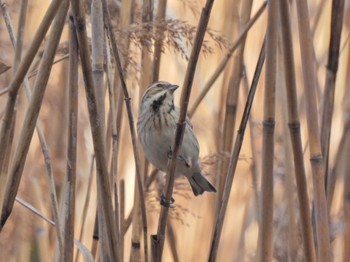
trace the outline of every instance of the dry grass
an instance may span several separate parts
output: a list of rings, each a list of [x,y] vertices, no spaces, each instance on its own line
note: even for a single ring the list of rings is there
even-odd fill
[[[192,261],[347,261],[349,256],[350,231],[349,176],[350,44],[350,2],[342,0],[278,1],[255,1],[207,1],[207,8],[201,13],[206,1],[132,1],[85,1],[85,5],[74,5],[68,13],[62,33],[60,26],[66,16],[68,0],[47,2],[41,0],[1,1],[0,40],[0,206],[1,213],[0,238],[1,260],[12,261],[111,261],[148,261]],[[201,147],[204,170],[210,180],[217,184],[218,193],[194,197],[186,180],[177,177],[174,182],[145,161],[138,147],[135,126],[140,97],[149,83],[158,79],[184,86],[176,93],[175,102],[182,107],[182,120],[188,110]],[[162,191],[176,199],[174,210],[160,207],[159,196]],[[151,254],[151,243],[159,253],[158,258]],[[208,28],[205,21],[211,8]]]

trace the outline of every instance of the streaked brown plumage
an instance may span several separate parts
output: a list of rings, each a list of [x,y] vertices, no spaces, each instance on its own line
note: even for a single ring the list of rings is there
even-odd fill
[[[150,162],[162,171],[166,171],[169,153],[173,144],[176,129],[176,125],[179,115],[179,108],[174,106],[173,97],[173,93],[178,87],[167,82],[161,81],[152,84],[145,92],[142,98],[137,126],[138,133],[145,155]],[[193,131],[192,125],[188,117],[187,120],[182,146],[178,158],[176,170],[176,175],[180,174],[185,175],[188,179],[192,188],[194,195],[200,195],[205,191],[212,192],[216,192],[215,188],[202,174],[199,159],[199,145],[196,137]]]

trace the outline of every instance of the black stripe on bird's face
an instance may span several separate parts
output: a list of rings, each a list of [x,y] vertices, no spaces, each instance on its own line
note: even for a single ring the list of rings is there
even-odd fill
[[[163,103],[167,95],[167,93],[165,93],[158,98],[152,102],[151,106],[154,112],[157,112],[155,113],[159,112],[159,109],[160,107]]]

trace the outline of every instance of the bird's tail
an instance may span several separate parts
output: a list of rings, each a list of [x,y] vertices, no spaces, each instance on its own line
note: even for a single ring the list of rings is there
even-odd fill
[[[197,196],[203,194],[204,191],[211,192],[216,192],[216,190],[214,186],[199,172],[195,172],[190,178],[188,178],[189,181],[193,192],[195,196]]]

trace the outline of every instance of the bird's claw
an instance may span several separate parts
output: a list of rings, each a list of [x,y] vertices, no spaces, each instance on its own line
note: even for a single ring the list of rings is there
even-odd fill
[[[168,149],[167,155],[168,159],[172,159],[173,153],[172,148],[171,150],[171,146],[169,146],[169,151]]]
[[[170,200],[167,200],[164,194],[161,194],[160,199],[160,203],[162,206],[170,208],[174,208],[175,206],[172,204],[176,201],[175,200],[172,196]]]

